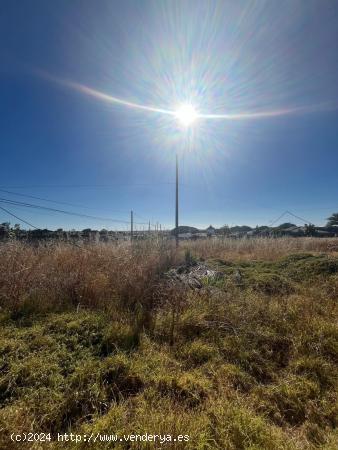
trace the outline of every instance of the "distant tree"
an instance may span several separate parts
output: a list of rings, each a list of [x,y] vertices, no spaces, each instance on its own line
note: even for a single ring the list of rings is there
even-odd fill
[[[89,239],[92,232],[93,231],[89,228],[85,229],[83,229],[81,233],[83,238],[88,239]]]
[[[198,233],[199,231],[197,228],[189,226],[185,226],[181,225],[178,228],[178,232],[179,234],[190,233],[195,234],[193,233]],[[175,228],[171,230],[171,234],[174,235],[175,235],[176,231],[176,228]]]
[[[104,242],[108,242],[108,230],[106,229],[102,229],[99,231],[100,239],[100,240]]]
[[[305,224],[305,235],[308,236],[315,236],[316,234],[316,230],[315,225],[310,223],[311,224]]]
[[[230,228],[231,233],[232,232],[247,232],[252,230],[252,228],[250,226],[242,225],[241,226],[237,225]]]
[[[228,225],[226,224],[220,228],[220,230],[221,234],[226,235],[230,234],[230,229]]]
[[[270,228],[267,226],[266,225],[260,226],[257,225],[255,228],[255,231],[259,232],[264,231],[268,231]]]
[[[5,222],[0,225],[0,239],[7,239],[9,236],[10,227],[10,223],[9,222]]]
[[[334,213],[328,218],[327,219],[327,227],[338,226],[338,213]]]
[[[296,225],[292,223],[282,223],[284,224],[280,224],[277,228],[281,229],[285,229],[289,228],[296,227]]]
[[[15,224],[13,230],[12,230],[15,237],[18,237],[20,234],[20,224]]]
[[[257,235],[268,235],[272,230],[272,229],[265,225],[261,226],[256,225],[255,229],[254,230],[254,234]]]

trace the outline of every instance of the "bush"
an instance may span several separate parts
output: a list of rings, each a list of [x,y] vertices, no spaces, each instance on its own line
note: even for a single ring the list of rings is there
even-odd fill
[[[248,285],[253,287],[256,291],[262,292],[268,295],[283,295],[293,293],[294,289],[290,282],[285,278],[277,274],[266,272],[268,273],[260,272],[251,276],[250,280],[248,281]]]

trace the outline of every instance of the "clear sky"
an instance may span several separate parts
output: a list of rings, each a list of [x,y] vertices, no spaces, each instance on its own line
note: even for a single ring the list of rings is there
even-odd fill
[[[180,223],[202,227],[241,224],[267,224],[287,209],[319,226],[338,206],[338,0],[187,1],[25,0],[0,0],[0,129],[1,135],[0,197],[98,217],[128,221],[131,208],[138,222],[158,222],[167,227],[174,227],[174,208],[175,154],[178,153],[180,165]],[[3,208],[39,227],[124,229],[128,224],[68,215],[0,202]],[[190,128],[183,128],[169,112],[185,103],[191,103],[201,115]],[[143,110],[116,102],[113,98],[151,107],[158,111]],[[0,209],[0,221],[19,222]],[[47,202],[22,195],[52,200],[60,203]],[[302,222],[284,216],[285,221]]]

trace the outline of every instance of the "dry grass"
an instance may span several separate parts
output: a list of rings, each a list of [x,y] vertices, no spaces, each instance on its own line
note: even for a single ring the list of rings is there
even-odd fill
[[[172,245],[161,241],[118,245],[91,245],[83,248],[62,244],[34,248],[16,242],[0,245],[0,368],[0,448],[74,448],[75,443],[37,445],[11,444],[8,439],[10,433],[28,431],[94,433],[189,434],[189,442],[168,444],[162,448],[197,450],[301,450],[337,448],[337,388],[338,338],[337,320],[338,276],[337,239],[267,239],[185,242],[177,253]],[[218,280],[205,279],[202,289],[192,290],[167,282],[163,275],[167,268],[200,259],[225,275]],[[154,449],[159,447],[149,443],[139,443],[127,448]],[[111,444],[99,443],[92,448],[105,449],[112,448]],[[233,276],[239,270],[243,279],[239,284]],[[87,448],[89,443],[81,443],[76,448]],[[113,448],[125,449],[123,443]]]
[[[150,297],[148,290],[156,283],[158,277],[165,269],[184,261],[184,254],[188,250],[197,258],[216,258],[235,261],[242,260],[258,260],[273,261],[285,255],[306,252],[323,252],[333,255],[338,254],[338,238],[325,239],[307,238],[279,238],[273,239],[256,238],[252,239],[237,239],[207,240],[182,243],[179,252],[175,252],[172,243],[164,241],[151,241],[137,244],[132,248],[128,242],[117,245],[95,244],[82,247],[64,244],[46,245],[35,247],[16,242],[12,242],[0,245],[0,304],[13,310],[18,309],[25,303],[37,303],[39,308],[74,306],[109,306],[114,299],[131,305]]]
[[[115,307],[121,303],[125,306],[134,307],[137,302],[143,304],[151,297],[150,290],[154,289],[159,274],[175,263],[176,256],[171,245],[147,243],[132,248],[129,244],[123,243],[119,245],[90,245],[83,247],[61,244],[33,247],[20,243],[14,242],[0,245],[0,305],[13,311],[17,311],[25,306],[42,310],[72,307]]]
[[[302,238],[292,238],[288,237],[278,238],[259,238],[223,239],[215,239],[203,240],[192,242],[184,242],[183,247],[189,249],[198,256],[206,259],[211,258],[216,258],[234,260],[267,260],[272,261],[287,255],[302,252],[323,252],[333,254],[338,254],[338,238],[314,238],[310,237]]]

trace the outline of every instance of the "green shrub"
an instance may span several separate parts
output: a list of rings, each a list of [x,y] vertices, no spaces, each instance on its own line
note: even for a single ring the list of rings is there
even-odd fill
[[[247,283],[255,290],[264,293],[268,295],[286,295],[292,293],[294,289],[291,283],[284,277],[280,275],[274,273],[266,272],[260,272],[256,273],[253,273]]]
[[[284,271],[285,275],[296,281],[310,280],[316,277],[322,277],[329,276],[338,272],[338,258],[328,257],[326,254],[318,255],[304,254],[306,255],[292,255],[287,257],[278,264]]]

